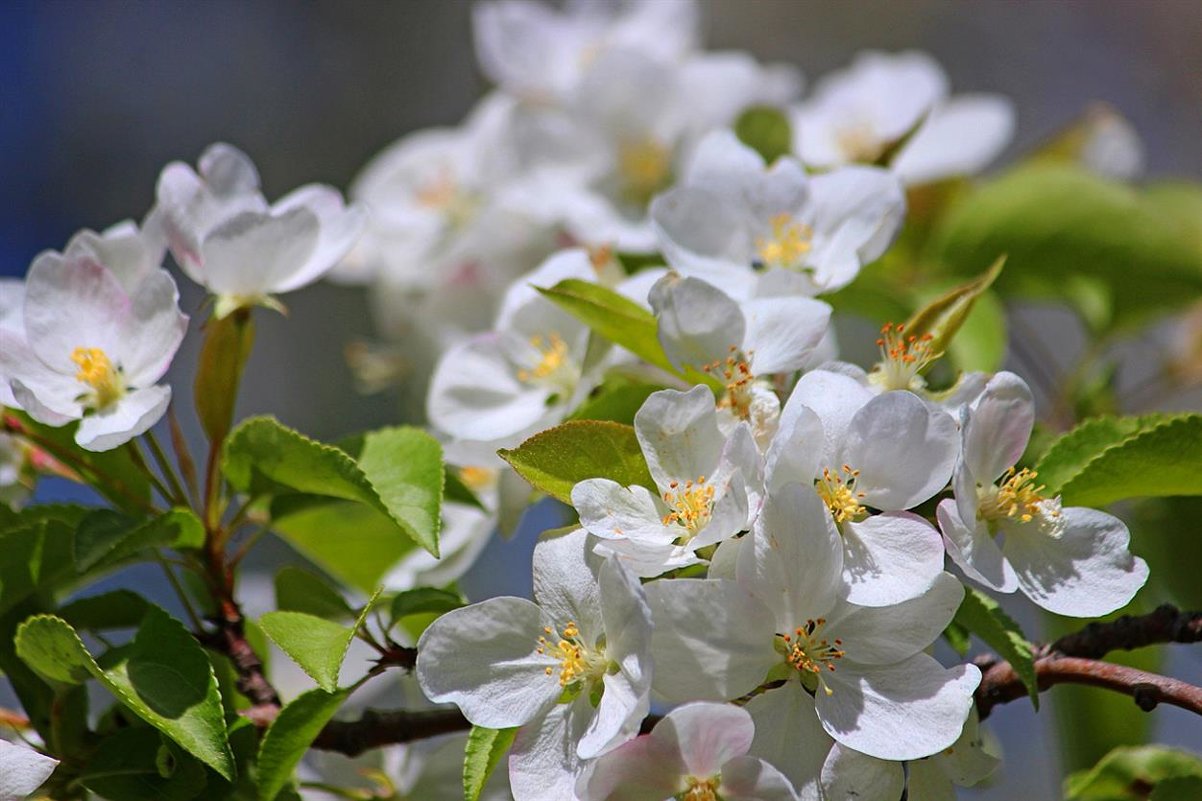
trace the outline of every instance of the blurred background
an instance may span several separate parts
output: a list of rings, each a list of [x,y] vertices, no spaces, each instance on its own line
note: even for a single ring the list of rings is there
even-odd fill
[[[206,144],[223,139],[245,150],[258,165],[269,199],[314,180],[345,188],[369,159],[394,139],[417,128],[458,123],[486,87],[471,54],[470,5],[466,0],[407,0],[398,3],[288,2],[129,3],[104,0],[93,2],[4,3],[0,19],[0,274],[21,276],[39,250],[62,247],[80,227],[101,229],[125,218],[141,219],[152,203],[157,174],[172,159],[193,163]],[[704,3],[708,48],[747,50],[762,60],[795,62],[811,82],[827,70],[844,66],[860,48],[928,50],[946,67],[956,91],[998,91],[1014,99],[1019,119],[1011,154],[1025,151],[1072,121],[1093,100],[1109,101],[1131,121],[1145,142],[1148,176],[1202,179],[1202,4],[1196,0],[1114,3],[991,2],[950,3],[939,0],[822,3],[797,0],[712,0]],[[355,394],[342,352],[347,343],[373,333],[363,290],[321,285],[288,296],[289,317],[260,313],[258,345],[247,373],[239,414],[272,413],[289,425],[322,439],[388,423],[416,421],[421,405],[398,389],[366,397]],[[992,720],[1007,761],[993,785],[963,795],[977,799],[1057,798],[1062,771],[1053,742],[1056,717],[1017,702],[998,709]],[[1180,710],[1160,709],[1152,715],[1157,740],[1202,749],[1199,723]],[[1044,339],[1056,361],[1069,362],[1082,341],[1054,310],[1016,309],[1059,333]],[[518,571],[516,592],[529,591],[523,552],[538,532],[529,525],[516,542],[499,546]],[[1202,659],[1196,652],[1172,654],[1168,672],[1202,684]],[[187,339],[173,372],[190,378],[199,341]],[[494,574],[469,577],[468,590],[477,597],[501,587]],[[1040,624],[1027,603],[1011,607],[1033,637]],[[183,285],[185,311],[196,312],[201,294]],[[265,550],[261,562],[288,558],[279,548]],[[199,428],[185,410],[185,424],[195,435]],[[1058,693],[1043,697],[1053,707]]]

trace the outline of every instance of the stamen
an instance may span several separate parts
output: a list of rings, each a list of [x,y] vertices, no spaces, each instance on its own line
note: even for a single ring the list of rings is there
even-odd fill
[[[662,498],[672,511],[662,518],[663,525],[678,525],[686,529],[689,533],[682,539],[686,541],[694,536],[711,521],[714,502],[715,488],[711,485],[706,484],[704,476],[699,476],[696,481],[686,481],[682,487],[679,482],[673,481],[669,483],[669,490],[663,493]]]
[[[603,649],[590,649],[581,641],[579,628],[574,621],[569,621],[552,647],[549,637],[555,638],[554,628],[544,627],[545,636],[539,636],[536,653],[559,660],[559,686],[566,688],[582,680],[595,678],[604,673],[605,663]],[[556,669],[549,665],[543,672],[549,676],[554,674]]]
[[[802,674],[808,673],[821,679],[822,671],[832,672],[836,670],[836,662],[845,655],[840,638],[830,640],[822,635],[826,622],[825,618],[809,619],[803,626],[795,628],[793,634],[780,634],[787,647],[786,659],[789,665]],[[828,695],[832,692],[829,688],[824,688]]]
[[[933,334],[927,333],[920,336],[906,334],[904,324],[893,325],[890,321],[881,328],[881,337],[875,341],[880,350],[881,358],[870,377],[874,383],[886,390],[920,389],[926,384],[919,374],[938,357],[932,350]]]
[[[563,338],[556,332],[552,332],[546,337],[535,335],[528,342],[539,354],[541,359],[530,369],[519,369],[516,374],[518,379],[525,383],[540,382],[553,385],[557,389],[565,392],[570,395],[579,375],[570,357],[569,347]]]
[[[88,405],[97,410],[105,409],[125,394],[126,389],[122,381],[120,368],[115,367],[102,349],[93,347],[76,347],[69,358],[80,368],[75,376],[77,380],[89,386],[92,391],[87,399]]]
[[[856,491],[854,486],[860,472],[845,464],[839,473],[828,468],[824,468],[821,477],[816,485],[816,490],[821,498],[828,507],[835,522],[841,524],[847,521],[856,521],[868,511],[859,501],[865,497],[865,493]]]
[[[720,781],[720,777],[713,777],[705,779],[689,776],[686,780],[686,790],[676,797],[683,801],[717,801],[720,797],[717,792]]]
[[[718,402],[717,407],[729,409],[738,419],[747,420],[750,416],[750,409],[753,398],[751,390],[755,379],[750,366],[753,354],[749,352],[745,354],[732,344],[729,356],[724,360],[719,360],[702,366],[703,371],[717,378],[725,384],[725,392]]]
[[[635,204],[644,205],[669,182],[671,175],[671,151],[655,139],[648,137],[623,141],[618,148],[618,173],[626,199]]]
[[[756,238],[756,251],[763,264],[768,267],[796,268],[801,266],[802,261],[812,248],[813,231],[811,227],[795,220],[786,213],[775,215],[771,220],[772,235],[768,238]]]
[[[1006,471],[999,486],[992,486],[979,491],[978,517],[989,522],[1012,520],[1025,524],[1037,520],[1051,533],[1056,533],[1060,523],[1060,507],[1058,501],[1045,497],[1046,485],[1036,484],[1037,472],[1027,468],[1017,471],[1012,467]]]

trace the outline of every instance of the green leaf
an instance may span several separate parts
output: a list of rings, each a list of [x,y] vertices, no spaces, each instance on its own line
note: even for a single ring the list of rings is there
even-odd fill
[[[33,595],[49,596],[75,583],[77,578],[72,552],[72,542],[75,524],[67,521],[73,517],[73,507],[49,507],[50,513],[42,513],[48,507],[32,507],[18,514],[0,534],[0,611],[0,615]],[[62,519],[57,512],[63,512],[69,519]]]
[[[761,105],[748,108],[739,115],[734,124],[734,131],[739,140],[756,151],[770,165],[779,157],[790,154],[792,150],[792,130],[788,119],[782,111],[774,107]]]
[[[290,566],[284,568],[275,575],[274,584],[277,610],[281,610],[305,613],[329,620],[349,620],[354,618],[354,612],[348,603],[331,585],[330,581],[301,568]]]
[[[954,618],[954,623],[958,624],[976,636],[1011,664],[1027,689],[1035,709],[1039,708],[1039,690],[1035,672],[1033,647],[1023,634],[1018,624],[1009,617],[992,598],[973,588],[966,588],[965,596]]]
[[[616,375],[606,379],[600,386],[595,389],[567,419],[572,420],[605,420],[627,424],[632,424],[635,415],[649,395],[664,388],[662,385],[646,382],[620,375]]]
[[[514,728],[496,730],[473,726],[465,748],[463,772],[464,801],[478,801],[488,779],[500,760],[511,747],[518,729]]]
[[[33,616],[17,630],[17,654],[34,670],[55,682],[80,683],[90,674],[109,690],[127,708],[229,780],[234,772],[216,678],[204,650],[179,622],[157,607],[150,606],[131,644],[119,650],[119,660],[101,669],[72,627],[60,618],[48,615]]]
[[[415,614],[432,613],[441,614],[464,606],[466,602],[460,594],[447,590],[428,587],[421,587],[399,593],[392,599],[390,612],[391,618],[394,623],[404,617]]]
[[[962,658],[967,655],[971,645],[971,636],[968,630],[963,626],[957,623],[953,622],[948,624],[943,633],[943,637],[950,647]]]
[[[150,603],[143,597],[129,590],[116,590],[96,595],[78,599],[60,608],[56,614],[77,630],[91,630],[96,631],[116,629],[135,628],[139,625],[150,607]]]
[[[1068,299],[1073,276],[1086,275],[1105,282],[1113,299],[1117,323],[1135,323],[1185,304],[1202,292],[1202,251],[1182,233],[1177,221],[1144,194],[1121,183],[1105,180],[1078,167],[1042,163],[1018,169],[978,188],[949,210],[932,239],[929,256],[962,272],[971,272],[1005,254],[1008,267],[997,283],[1003,293]]]
[[[717,379],[693,369],[677,370],[668,359],[658,339],[657,323],[652,313],[635,302],[604,286],[577,279],[566,279],[550,288],[538,288],[539,292],[608,340],[627,349],[645,361],[693,384],[705,384],[716,390],[723,387]]]
[[[263,738],[258,757],[258,801],[273,801],[290,780],[295,769],[309,747],[349,695],[349,690],[334,692],[315,689],[301,695],[282,709]]]
[[[1202,414],[1158,415],[1130,418],[1103,418],[1087,422],[1065,435],[1052,446],[1040,461],[1037,470],[1051,491],[1059,491],[1065,504],[1098,507],[1131,497],[1193,496],[1202,494],[1202,471],[1182,469],[1184,465],[1202,464]]]
[[[88,760],[79,778],[81,784],[101,797],[126,801],[190,801],[206,790],[207,776],[203,765],[164,740],[153,728],[139,726],[119,730],[103,738]]]
[[[632,426],[605,421],[570,421],[531,437],[512,450],[499,450],[498,454],[534,487],[566,503],[570,503],[570,492],[577,482],[590,478],[608,478],[623,486],[641,485],[656,493],[655,483],[650,475]]]
[[[250,309],[242,309],[227,316],[210,318],[204,325],[205,336],[198,362],[194,388],[194,401],[202,426],[211,442],[221,442],[229,431],[233,417],[239,383],[244,367],[253,347],[254,325]]]
[[[929,347],[932,356],[938,357],[948,349],[958,331],[968,318],[979,298],[994,282],[1001,273],[1006,260],[1004,256],[996,259],[985,272],[973,280],[955,287],[929,301],[904,323],[905,335],[918,337],[931,336]]]
[[[224,470],[227,478],[236,489],[252,495],[297,492],[357,502],[383,513],[407,536],[437,557],[438,503],[441,499],[442,475],[440,450],[432,439],[414,429],[389,429],[364,436],[362,467],[344,450],[312,440],[266,416],[243,421],[230,435],[225,447]],[[403,463],[405,454],[414,460],[412,464]]]
[[[323,689],[332,692],[337,689],[340,668],[354,633],[353,629],[316,616],[294,611],[274,611],[264,614],[259,620],[259,624],[266,634]]]
[[[1143,801],[1149,797],[1149,788],[1154,788],[1169,780],[1202,777],[1202,759],[1186,751],[1159,746],[1117,747],[1099,761],[1093,768],[1072,774],[1064,782],[1065,801]]]
[[[201,522],[191,510],[181,507],[169,511],[149,521],[143,521],[106,509],[95,510],[81,521],[74,538],[74,552],[76,565],[81,573],[96,567],[106,568],[137,556],[147,557],[149,549],[169,546],[179,549],[200,547],[204,541],[204,528]]]
[[[444,502],[453,502],[475,507],[481,511],[488,512],[476,495],[464,482],[460,477],[459,472],[449,465],[444,465],[444,493],[443,498]]]
[[[1149,797],[1149,801],[1198,801],[1202,796],[1202,777],[1192,776],[1171,778],[1158,783]]]

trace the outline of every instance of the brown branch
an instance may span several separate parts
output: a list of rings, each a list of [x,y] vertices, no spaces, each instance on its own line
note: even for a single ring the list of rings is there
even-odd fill
[[[1100,687],[1131,696],[1139,708],[1148,711],[1163,703],[1181,707],[1202,715],[1202,689],[1176,679],[1099,660],[1114,650],[1132,650],[1150,645],[1170,643],[1194,643],[1202,641],[1202,612],[1183,612],[1170,605],[1163,605],[1147,615],[1124,616],[1113,621],[1091,623],[1082,630],[1065,636],[1048,645],[1037,647],[1035,666],[1038,688],[1042,691],[1057,684],[1079,684]],[[982,682],[974,694],[979,714],[983,720],[996,705],[1025,697],[1027,690],[1017,673],[1009,663],[994,656],[987,656],[974,661],[982,671]]]
[[[417,740],[469,729],[471,725],[458,709],[436,709],[417,711],[383,711],[367,710],[357,721],[334,721],[326,725],[312,745],[316,749],[338,752],[352,757],[374,748]]]

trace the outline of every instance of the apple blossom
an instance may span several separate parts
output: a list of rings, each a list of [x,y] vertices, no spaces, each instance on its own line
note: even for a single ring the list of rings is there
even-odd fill
[[[178,161],[163,169],[158,181],[156,214],[161,216],[171,251],[183,272],[217,296],[215,312],[219,318],[241,307],[255,305],[279,306],[273,295],[296,290],[322,277],[350,250],[363,228],[364,214],[358,206],[344,207],[341,195],[331,187],[313,184],[299,188],[270,206],[260,192],[257,170],[246,155],[228,144],[211,145],[199,158],[198,172]]]
[[[924,53],[910,51],[893,55],[871,51],[860,54],[847,70],[830,74],[817,84],[812,97],[794,111],[795,149],[807,165],[826,168],[855,163],[873,164],[887,159],[890,167],[907,184],[920,184],[952,176],[977,173],[993,160],[1011,139],[1014,113],[1011,103],[1001,96],[982,94],[948,97],[948,79],[937,63]]]
[[[717,284],[734,297],[746,297],[754,268],[786,272],[785,285],[792,284],[791,293],[817,294],[836,290],[853,280],[861,267],[879,257],[897,234],[906,204],[900,183],[895,176],[874,167],[849,167],[810,177],[795,159],[785,156],[766,167],[762,157],[727,131],[716,131],[702,139],[679,184],[652,202],[651,214],[663,253],[672,266],[686,275],[692,274]]]
[[[22,801],[33,795],[36,790],[51,776],[59,761],[31,749],[0,739],[0,801]]]
[[[625,487],[607,478],[581,480],[573,489],[571,497],[584,528],[604,541],[603,550],[613,552],[639,576],[658,576],[666,571],[703,561],[696,551],[714,545],[747,529],[758,501],[758,455],[747,424],[740,424],[726,437],[719,429],[712,393],[706,386],[696,386],[687,393],[666,389],[650,395],[634,418],[635,431],[659,495],[642,486]]]
[[[1103,512],[1081,507],[1062,508],[1059,497],[1049,497],[1032,469],[1014,469],[1028,443],[1034,420],[1034,402],[1027,384],[1014,373],[1000,372],[989,381],[980,397],[962,412],[962,453],[953,477],[955,499],[940,502],[937,513],[948,554],[969,578],[1002,593],[1020,590],[1039,606],[1061,615],[1085,617],[1101,616],[1126,605],[1148,578],[1148,565],[1128,551],[1129,531],[1120,519]]]
[[[188,318],[179,311],[177,286],[165,270],[154,269],[129,292],[107,267],[82,251],[68,256],[49,251],[38,256],[29,270],[25,287],[23,333],[0,328],[0,375],[7,379],[17,405],[39,422],[56,426],[80,419],[75,438],[80,447],[97,451],[113,449],[149,429],[163,415],[171,397],[170,386],[155,384],[165,373],[186,330]]]
[[[745,710],[734,705],[699,702],[677,707],[658,722],[649,734],[626,743],[599,758],[588,775],[577,787],[577,795],[584,801],[666,801],[677,798],[699,801],[722,798],[728,801],[796,801],[797,797],[787,778],[771,765],[747,754],[754,735],[754,722]]]
[[[633,737],[648,710],[651,677],[649,613],[639,581],[614,558],[603,558],[592,552],[586,531],[544,535],[536,546],[534,558],[534,595],[537,603],[514,597],[494,598],[444,614],[424,632],[418,643],[417,676],[425,695],[434,702],[454,702],[472,724],[493,728],[520,727],[510,756],[509,769],[512,789],[516,800],[539,799],[554,801],[570,797],[584,760],[590,759]]]

